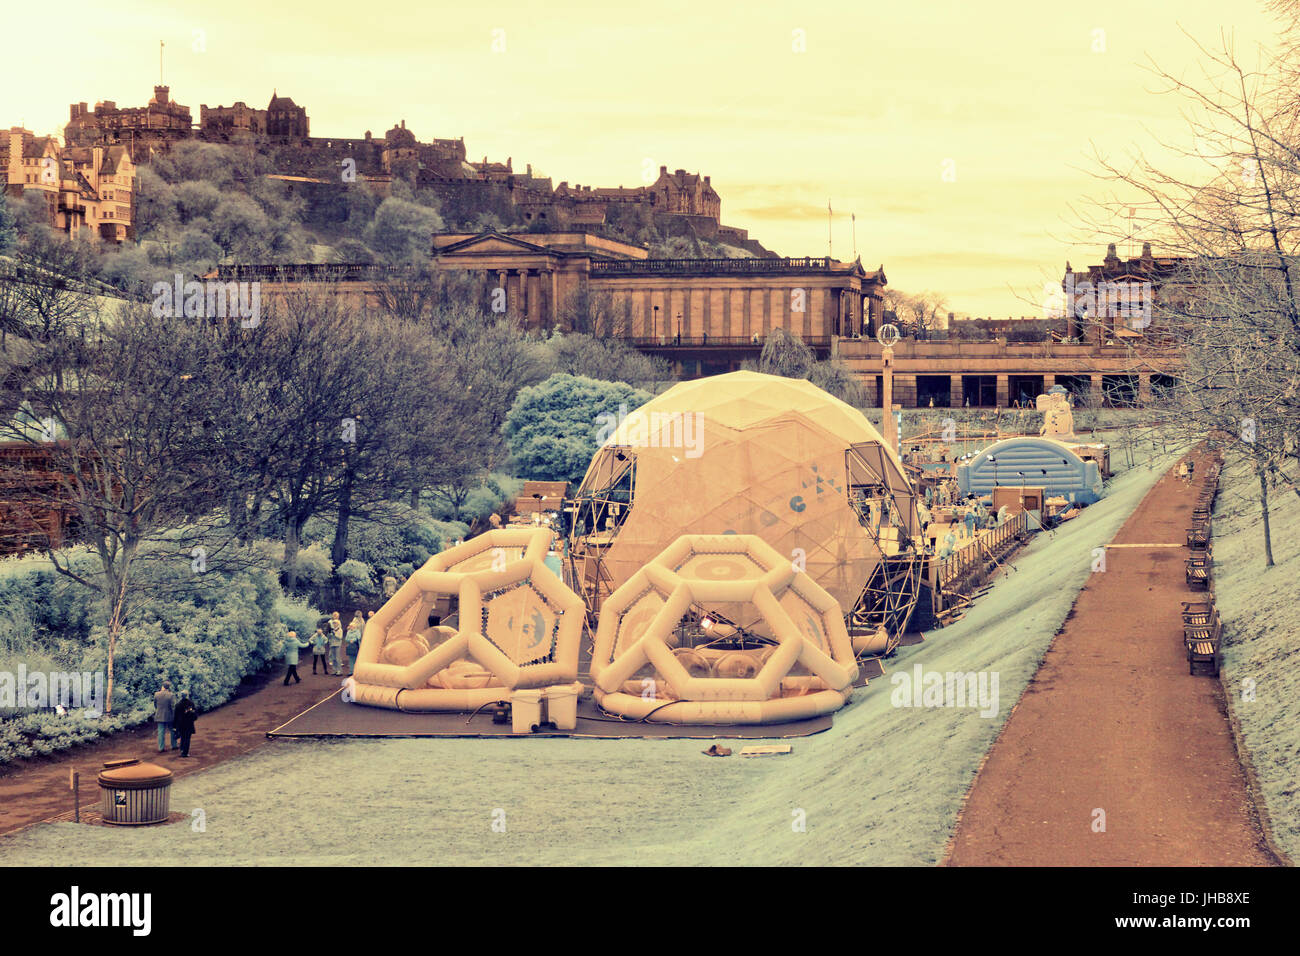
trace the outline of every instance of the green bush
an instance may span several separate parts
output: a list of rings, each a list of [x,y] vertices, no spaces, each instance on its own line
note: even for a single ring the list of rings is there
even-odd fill
[[[621,382],[607,382],[565,374],[555,374],[538,385],[520,389],[503,428],[518,474],[527,479],[576,482],[580,481],[594,453],[612,431],[620,415],[638,408],[650,399],[650,394]]]
[[[275,612],[284,631],[294,630],[301,638],[308,639],[315,630],[323,613],[301,598],[282,595],[275,600]]]
[[[468,533],[468,526],[462,522],[439,521],[423,510],[410,509],[406,504],[392,503],[382,520],[354,519],[349,524],[348,557],[369,566],[378,575],[394,571],[404,565],[419,567],[442,548],[442,543],[462,538]],[[333,544],[334,526],[331,521],[320,517],[309,520],[303,531],[303,540],[320,546],[323,551]]]
[[[151,718],[153,694],[163,679],[171,679],[174,690],[188,692],[201,711],[229,701],[245,676],[262,670],[281,653],[283,635],[289,626],[309,636],[321,614],[304,602],[284,597],[273,571],[258,567],[210,568],[201,578],[194,575],[187,560],[141,565],[136,573],[138,595],[115,647],[113,713],[95,719],[75,711],[61,716],[50,710],[0,712],[0,762],[52,753]],[[107,633],[101,596],[53,571],[44,558],[0,562],[0,637],[4,642],[0,670],[71,671],[107,674]],[[84,572],[94,561],[93,556],[73,550],[62,556]]]
[[[322,587],[332,582],[333,566],[328,549],[324,544],[318,542],[301,549],[297,555],[297,579],[300,586]]]
[[[371,597],[376,593],[375,574],[369,565],[355,559],[348,559],[341,564],[337,570],[338,575],[350,594],[363,597]]]

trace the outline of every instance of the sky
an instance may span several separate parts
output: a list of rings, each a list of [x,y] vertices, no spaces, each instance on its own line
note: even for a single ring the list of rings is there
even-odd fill
[[[61,133],[71,102],[113,100],[120,106],[143,106],[159,76],[159,43],[164,42],[163,75],[173,99],[190,107],[197,123],[200,104],[265,106],[274,89],[307,108],[313,136],[378,136],[403,118],[421,140],[464,137],[469,159],[506,160],[572,185],[631,186],[654,179],[660,165],[709,175],[722,200],[722,222],[739,227],[780,255],[860,257],[869,270],[883,264],[890,286],[908,292],[935,291],[956,314],[1001,317],[1041,314],[1045,283],[1059,282],[1067,259],[1076,268],[1101,262],[1107,238],[1080,230],[1080,213],[1108,192],[1096,177],[1095,149],[1113,159],[1139,148],[1151,155],[1191,139],[1181,101],[1161,90],[1152,63],[1176,76],[1195,76],[1203,59],[1192,40],[1215,44],[1226,30],[1241,53],[1273,41],[1272,23],[1258,0],[1102,0],[1068,5],[1050,0],[883,2],[876,0],[726,3],[704,0],[612,5],[600,0],[503,0],[480,4],[386,0],[384,4],[234,0],[219,4],[122,0],[109,8],[76,0],[60,5],[57,19],[32,3],[6,12],[6,26],[26,42],[8,44],[6,82],[0,86],[0,127],[23,124],[39,133]]]

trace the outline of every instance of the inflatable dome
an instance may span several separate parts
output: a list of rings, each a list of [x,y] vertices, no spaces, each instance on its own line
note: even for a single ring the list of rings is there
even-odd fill
[[[804,380],[743,371],[680,383],[619,420],[593,458],[570,508],[568,533],[575,578],[592,610],[682,534],[756,534],[826,591],[845,609],[851,634],[872,632],[882,625],[897,640],[915,607],[918,589],[920,521],[915,494],[897,456],[861,412]]]
[[[591,668],[596,701],[608,711],[633,719],[693,724],[770,723],[811,717],[837,710],[848,700],[859,672],[840,606],[828,593],[756,535],[684,535],[618,588],[602,606]]]
[[[513,700],[526,690],[562,702],[559,710],[572,711],[581,687],[577,682],[579,647],[585,608],[580,599],[544,565],[553,532],[544,528],[493,530],[438,554],[425,563],[366,624],[354,672],[352,696],[356,703],[413,711],[470,711],[497,700]],[[441,623],[450,618],[457,626]]]

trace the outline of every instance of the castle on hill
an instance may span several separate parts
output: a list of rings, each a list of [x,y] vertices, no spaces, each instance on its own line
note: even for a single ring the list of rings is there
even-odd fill
[[[759,254],[768,254],[741,229],[721,224],[721,201],[708,176],[660,167],[656,181],[636,187],[597,187],[559,182],[534,174],[530,164],[520,173],[508,156],[506,163],[468,160],[463,138],[420,141],[403,119],[379,138],[366,131],[360,139],[312,137],[307,109],[275,91],[264,110],[239,101],[230,106],[201,105],[196,125],[189,107],[171,100],[169,86],[158,85],[146,106],[122,108],[112,101],[72,104],[64,133],[66,148],[122,147],[137,166],[184,140],[251,146],[271,156],[276,178],[286,181],[288,188],[311,192],[362,180],[382,194],[400,177],[417,189],[431,190],[454,209],[487,209],[509,205],[525,228],[544,230],[600,227],[632,216],[666,234],[684,234],[739,245]]]

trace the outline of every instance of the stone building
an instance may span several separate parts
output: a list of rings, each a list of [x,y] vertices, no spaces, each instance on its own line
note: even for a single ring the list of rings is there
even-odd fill
[[[238,100],[232,107],[200,105],[199,136],[207,140],[234,141],[253,139],[305,140],[309,138],[309,121],[305,107],[298,107],[290,97],[278,97],[278,92],[274,92],[266,109],[255,109]]]
[[[100,102],[90,111],[85,102],[70,105],[70,118],[64,129],[64,141],[69,146],[124,145],[132,150],[134,160],[138,162],[152,149],[164,148],[194,134],[190,108],[171,101],[168,86],[154,86],[154,95],[145,107],[118,108],[113,100]]]
[[[16,127],[10,129],[4,151],[0,153],[0,165],[7,194],[19,198],[30,191],[43,195],[47,205],[51,227],[75,236],[88,230],[101,239],[118,242],[133,238],[135,166],[126,147],[101,145],[60,147],[54,137],[37,137],[29,130]]]
[[[205,104],[200,105],[200,131],[204,139],[213,139],[225,141],[247,137],[252,138],[266,135],[266,110],[259,110],[248,106],[241,100],[229,107],[220,106],[209,107]]]
[[[1091,339],[1104,343],[1144,336],[1150,338],[1159,333],[1158,310],[1160,306],[1176,309],[1186,302],[1192,291],[1188,269],[1189,260],[1183,257],[1153,256],[1150,242],[1143,242],[1139,257],[1120,258],[1115,242],[1108,245],[1106,255],[1101,264],[1089,266],[1083,271],[1075,272],[1067,260],[1061,285],[1063,296],[1063,310],[1068,319],[1070,336],[1083,341]]]
[[[278,97],[278,92],[274,91],[266,111],[266,135],[271,138],[288,139],[309,139],[309,122],[305,108],[297,106],[290,97]]]
[[[710,177],[687,173],[684,169],[679,169],[670,175],[666,166],[661,166],[658,179],[648,188],[661,212],[684,216],[700,217],[710,219],[716,223],[720,221],[720,197],[711,185]]]
[[[623,338],[638,348],[667,355],[683,374],[705,374],[737,367],[744,360],[757,358],[767,334],[778,327],[794,333],[823,357],[829,354],[836,338],[858,336],[881,321],[885,280],[883,268],[868,273],[860,263],[816,258],[654,259],[643,247],[580,231],[505,233],[491,230],[476,234],[441,233],[433,238],[432,261],[437,269],[478,275],[485,306],[516,317],[522,326],[533,329],[571,331],[583,306],[604,316],[590,332]],[[387,271],[358,266],[224,266],[213,275],[225,281],[262,281],[264,298],[307,284],[328,283],[340,294],[352,296],[358,305],[377,307],[374,287]]]

